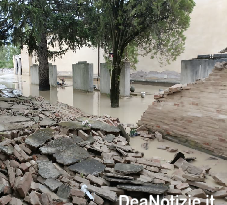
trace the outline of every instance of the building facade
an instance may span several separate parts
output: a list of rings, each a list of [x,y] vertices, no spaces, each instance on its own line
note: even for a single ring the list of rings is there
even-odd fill
[[[227,46],[226,30],[227,26],[226,16],[227,10],[227,0],[195,0],[196,5],[191,15],[191,21],[189,29],[185,33],[187,39],[186,40],[185,49],[184,53],[179,56],[177,60],[168,65],[161,67],[157,59],[150,59],[149,55],[144,57],[140,56],[138,57],[139,62],[136,66],[138,71],[167,71],[165,70],[172,71],[181,72],[181,60],[185,60],[193,58],[200,54],[210,54],[217,53],[221,50]],[[64,72],[70,74],[72,71],[72,65],[80,61],[86,61],[94,64],[94,75],[98,75],[98,53],[97,49],[85,47],[75,52],[69,50],[65,55],[60,58],[56,58],[55,61],[50,61],[50,63],[57,65],[58,72]],[[22,50],[21,57],[23,72],[24,75],[29,74],[29,68],[32,64],[36,62],[36,57],[29,57],[26,48]],[[103,55],[103,51],[101,51],[100,56],[100,63],[104,63]]]

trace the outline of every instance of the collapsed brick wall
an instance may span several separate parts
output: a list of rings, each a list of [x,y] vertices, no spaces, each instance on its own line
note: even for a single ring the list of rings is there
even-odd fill
[[[152,131],[158,131],[163,133],[165,137],[192,147],[198,148],[216,155],[223,157],[227,157],[227,62],[217,63],[212,73],[204,80],[199,80],[192,84],[184,85],[176,85],[155,96],[156,101],[151,105],[148,108],[143,114],[141,120],[137,123],[140,125],[144,125]]]

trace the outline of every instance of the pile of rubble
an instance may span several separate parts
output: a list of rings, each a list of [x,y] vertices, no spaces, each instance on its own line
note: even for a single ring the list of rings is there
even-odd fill
[[[74,204],[81,205],[89,204],[90,205],[115,204],[119,202],[119,195],[126,195],[140,198],[148,195],[161,196],[167,198],[171,195],[177,195],[181,198],[198,197],[205,203],[206,195],[212,194],[216,198],[227,198],[227,183],[225,174],[213,175],[214,180],[221,186],[212,186],[205,183],[206,176],[211,174],[208,167],[199,168],[192,165],[181,157],[173,163],[163,162],[153,158],[145,159],[142,153],[132,149],[129,143],[129,138],[119,120],[106,116],[101,118],[93,116],[87,116],[77,109],[60,103],[52,105],[40,97],[34,98],[18,97],[20,98],[0,98],[0,135],[1,139],[0,148],[0,205],[20,205],[24,204],[41,205],[70,205]]]
[[[184,85],[180,84],[176,84],[164,90],[159,92],[159,93],[154,95],[154,99],[158,100],[162,98],[164,98],[168,95],[170,95],[174,93],[179,92],[183,90],[189,90],[191,89],[189,85],[185,84]]]

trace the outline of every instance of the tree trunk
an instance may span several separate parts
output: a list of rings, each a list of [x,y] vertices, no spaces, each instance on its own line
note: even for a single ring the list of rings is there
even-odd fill
[[[116,108],[119,107],[120,88],[120,79],[121,67],[121,63],[120,59],[122,59],[118,57],[117,54],[114,53],[113,60],[113,67],[111,79],[111,88],[110,92],[111,106],[112,108]]]
[[[46,35],[44,32],[41,37],[41,41],[38,46],[38,52],[39,70],[39,90],[42,91],[46,91],[50,90],[49,79],[49,72],[48,55],[48,51]]]

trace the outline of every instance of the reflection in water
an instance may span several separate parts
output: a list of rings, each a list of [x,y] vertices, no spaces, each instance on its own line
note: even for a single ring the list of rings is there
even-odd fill
[[[28,92],[29,94],[27,95],[31,95],[33,97],[38,97],[40,93],[39,90],[39,86],[37,85],[30,84],[30,92]]]
[[[98,101],[94,99],[98,97],[97,96],[95,92],[93,93],[88,93],[80,91],[74,90],[73,91],[73,106],[81,109],[82,108],[87,108],[82,111],[84,111],[89,114],[94,114],[95,107],[98,107],[98,105],[96,106],[94,102],[96,101]],[[96,114],[98,114],[97,111],[96,109]]]
[[[51,87],[50,92],[50,100],[49,100],[51,104],[56,104],[58,100],[58,96],[57,92],[58,94],[57,88],[53,87]]]
[[[135,124],[140,118],[143,113],[147,108],[153,101],[153,95],[156,91],[157,93],[160,87],[159,86],[143,85],[135,85],[136,89],[140,92],[142,92],[140,90],[146,91],[152,93],[152,95],[148,95],[144,98],[139,97],[141,95],[127,98],[122,98],[120,101],[120,107],[118,108],[110,108],[110,100],[108,96],[107,95],[103,95],[98,92],[88,93],[76,90],[73,91],[73,106],[79,108],[86,113],[96,115],[109,115],[113,117],[119,118],[121,122],[126,123],[133,123]]]
[[[48,101],[50,101],[50,91],[39,91],[39,96],[45,97],[44,98]]]

